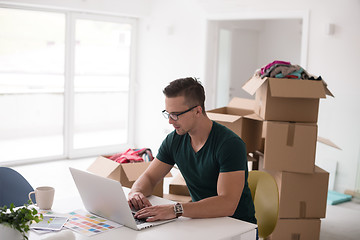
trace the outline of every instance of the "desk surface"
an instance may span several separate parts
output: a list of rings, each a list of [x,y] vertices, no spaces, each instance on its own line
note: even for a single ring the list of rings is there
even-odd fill
[[[228,217],[205,219],[193,219],[181,217],[175,221],[139,231],[133,230],[124,226],[105,233],[102,233],[89,237],[74,232],[75,240],[94,240],[105,239],[109,240],[113,239],[140,240],[159,240],[163,239],[170,240],[213,239],[233,239],[247,239],[252,240],[256,238],[256,225]],[[67,213],[77,209],[85,209],[78,194],[72,198],[63,199],[59,198],[54,199],[53,211],[60,213]],[[30,231],[29,240],[37,240],[55,237],[57,233],[50,233],[40,235],[34,232]],[[152,196],[152,198],[157,198],[156,201],[166,204],[169,200]],[[124,188],[126,193],[129,189]]]

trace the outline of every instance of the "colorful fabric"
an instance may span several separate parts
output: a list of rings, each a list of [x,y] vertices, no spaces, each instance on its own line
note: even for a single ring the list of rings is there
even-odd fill
[[[274,61],[273,62],[266,65],[265,67],[261,68],[261,75],[262,75],[269,69],[274,65],[278,64],[287,65],[291,65],[291,63],[289,62],[276,60]]]
[[[297,65],[283,65],[275,68],[270,72],[269,76],[272,78],[276,77],[276,75],[281,73],[284,76],[289,75],[293,72],[297,71],[301,69],[301,67]]]
[[[146,154],[146,158],[144,158],[149,160],[149,161],[153,160],[153,157],[150,149],[148,148],[144,148],[140,149],[128,149],[127,151],[120,153],[115,154],[109,157],[109,159],[119,163],[126,163],[139,162],[143,162],[144,160],[143,155]]]
[[[277,78],[292,78],[301,79],[302,77],[303,70],[301,67],[299,70],[289,73],[291,74],[284,75],[283,73],[280,73],[274,76]]]

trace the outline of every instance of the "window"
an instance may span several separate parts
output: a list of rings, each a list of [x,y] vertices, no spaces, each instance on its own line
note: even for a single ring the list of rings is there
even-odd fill
[[[74,149],[109,145],[122,144],[127,143],[128,125],[129,84],[131,29],[131,25],[127,24],[108,22],[86,19],[77,19],[75,27],[76,31],[74,89],[75,89],[74,142]]]
[[[1,120],[0,131],[0,162],[42,160],[103,154],[117,151],[131,144],[130,106],[132,101],[131,80],[131,65],[135,20],[91,14],[78,14],[74,12],[58,12],[33,9],[0,8],[0,74],[0,116]]]

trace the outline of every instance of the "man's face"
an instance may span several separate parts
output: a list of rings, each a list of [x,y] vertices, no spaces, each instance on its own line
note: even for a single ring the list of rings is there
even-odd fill
[[[183,135],[190,131],[192,127],[194,122],[195,115],[194,113],[195,109],[191,110],[178,116],[178,118],[176,121],[170,117],[169,118],[169,124],[172,124],[176,131],[178,135]],[[179,97],[168,98],[167,96],[165,99],[165,110],[170,114],[176,114],[174,115],[181,113],[190,109],[190,107],[185,104],[185,100],[183,96],[179,96]]]

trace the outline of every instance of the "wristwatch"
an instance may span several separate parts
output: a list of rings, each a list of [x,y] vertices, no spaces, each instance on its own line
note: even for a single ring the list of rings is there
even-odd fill
[[[180,215],[181,217],[183,213],[183,209],[182,204],[178,203],[177,202],[174,206],[174,212],[176,216],[177,219]]]

